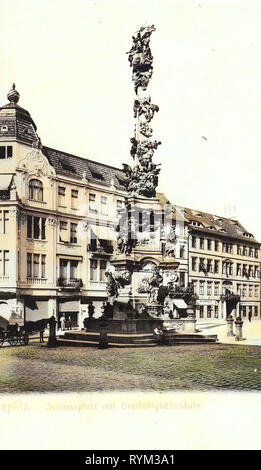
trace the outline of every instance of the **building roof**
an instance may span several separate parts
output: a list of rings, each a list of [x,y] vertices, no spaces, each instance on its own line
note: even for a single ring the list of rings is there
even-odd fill
[[[248,232],[242,224],[237,220],[225,217],[215,215],[200,211],[197,211],[193,209],[184,208],[184,214],[190,225],[192,229],[201,232],[218,235],[225,238],[230,238],[237,239],[243,242],[250,242],[259,243],[250,232]]]
[[[116,189],[125,190],[123,183],[125,176],[123,170],[102,163],[98,163],[94,161],[57,150],[44,146],[43,147],[43,152],[48,159],[50,164],[53,166],[57,174],[70,177],[81,180],[85,177],[88,181],[110,187],[114,185]]]

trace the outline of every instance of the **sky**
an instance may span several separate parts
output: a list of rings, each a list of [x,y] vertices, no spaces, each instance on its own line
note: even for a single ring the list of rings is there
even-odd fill
[[[261,242],[261,224],[259,214],[260,195],[261,103],[261,30],[260,26],[261,2],[254,0],[54,0],[0,0],[1,27],[0,32],[0,104],[7,104],[6,94],[14,81],[21,97],[19,104],[29,111],[38,128],[38,132],[44,145],[121,168],[123,162],[131,164],[130,140],[134,132],[133,102],[134,90],[127,54],[132,44],[132,35],[140,26],[154,24],[156,29],[151,38],[151,48],[154,59],[154,71],[148,90],[152,100],[160,109],[153,119],[154,138],[163,142],[155,153],[155,163],[162,163],[158,190],[164,192],[174,204],[225,216],[235,216]]]

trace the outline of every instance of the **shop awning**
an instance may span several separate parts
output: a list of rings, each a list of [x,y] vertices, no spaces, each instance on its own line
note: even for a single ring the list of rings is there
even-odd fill
[[[88,246],[88,250],[95,252],[102,252],[110,254],[113,252],[113,244],[112,244],[110,228],[109,227],[99,226],[93,226],[90,230],[90,242]]]
[[[178,309],[186,309],[187,307],[187,305],[183,299],[173,299],[173,301],[175,305]]]
[[[111,227],[99,225],[92,225],[90,228],[90,238],[94,239],[111,240],[113,235]]]
[[[42,312],[46,313],[48,309],[48,299],[46,300],[39,300],[32,296],[24,296],[24,303],[25,307],[31,310],[40,310],[38,311],[42,313]]]
[[[43,319],[47,319],[49,315],[48,312],[48,299],[44,300],[40,300],[33,298],[30,299],[29,296],[25,299],[25,316],[26,322],[34,321],[33,322]]]
[[[67,301],[60,303],[59,304],[59,312],[79,312],[80,307],[79,306],[79,301],[67,300],[69,301]]]
[[[1,175],[0,178],[0,191],[3,191],[8,190],[12,179],[13,175]]]
[[[0,291],[0,299],[3,300],[7,300],[16,298],[16,293],[14,292],[10,292]]]

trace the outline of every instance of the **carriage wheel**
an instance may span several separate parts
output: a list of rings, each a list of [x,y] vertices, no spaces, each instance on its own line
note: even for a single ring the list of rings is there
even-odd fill
[[[4,335],[1,334],[0,337],[0,347],[2,347],[5,339]]]
[[[19,335],[18,337],[17,335],[17,343],[21,345],[23,344],[23,337]]]
[[[11,346],[13,346],[17,345],[17,337],[11,337],[13,338],[9,338],[8,341]]]
[[[29,337],[28,334],[24,334],[22,339],[24,345],[28,345],[29,341]]]

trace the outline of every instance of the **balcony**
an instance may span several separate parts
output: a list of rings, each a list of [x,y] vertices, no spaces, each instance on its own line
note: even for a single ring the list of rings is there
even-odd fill
[[[79,290],[83,285],[82,279],[72,278],[68,279],[59,277],[57,281],[58,286],[62,287],[63,288],[68,288],[72,289]]]
[[[27,284],[32,285],[46,285],[47,281],[47,279],[45,278],[39,278],[27,277]]]
[[[238,303],[240,300],[240,296],[235,294],[232,292],[227,292],[226,294],[222,294],[220,297],[221,300],[231,302]]]
[[[47,202],[33,199],[28,199],[28,204],[31,206],[45,208],[47,206]]]

